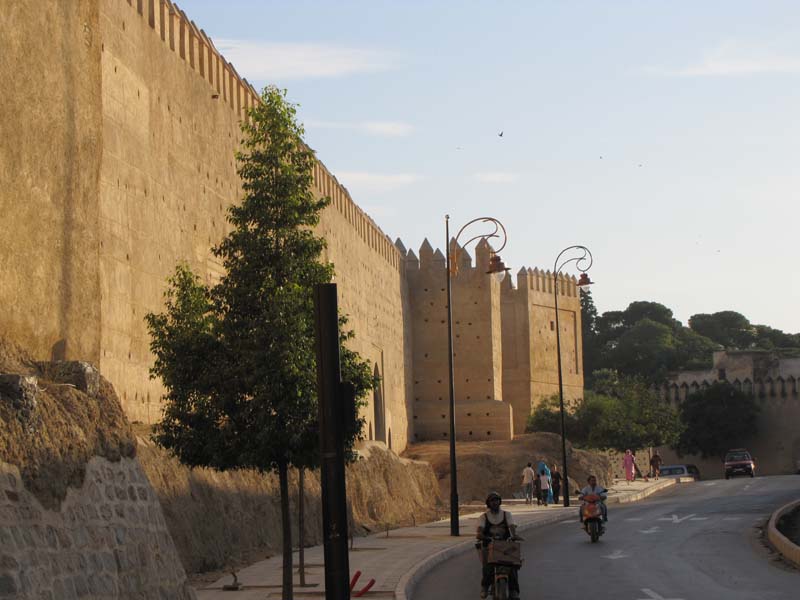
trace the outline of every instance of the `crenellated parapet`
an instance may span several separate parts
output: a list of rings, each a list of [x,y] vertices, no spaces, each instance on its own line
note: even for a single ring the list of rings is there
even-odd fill
[[[168,49],[176,54],[186,65],[207,82],[211,97],[226,104],[240,120],[246,118],[247,111],[260,101],[260,95],[247,80],[238,74],[233,64],[225,59],[205,32],[194,23],[178,5],[170,0],[117,0],[126,3],[145,20]],[[354,202],[346,188],[339,183],[322,162],[318,161],[314,169],[314,186],[319,195],[330,197],[332,205],[350,224],[358,236],[374,251],[379,254],[396,269],[401,269],[401,256],[391,240],[365,212]]]
[[[177,4],[169,0],[125,0],[149,25],[164,43],[167,48],[181,58],[199,76],[206,80],[212,91],[212,96],[219,99],[225,103],[243,119],[247,111],[259,101],[259,95],[250,83],[238,74],[233,65],[224,59],[205,32],[196,25]]]

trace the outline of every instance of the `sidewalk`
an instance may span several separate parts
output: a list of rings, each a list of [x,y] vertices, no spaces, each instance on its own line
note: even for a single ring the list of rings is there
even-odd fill
[[[477,520],[484,509],[476,504],[474,513],[462,514],[460,518],[460,537],[451,537],[449,519],[423,525],[398,529],[355,539],[349,558],[351,573],[363,572],[355,590],[360,590],[372,577],[377,581],[365,597],[374,597],[404,600],[417,581],[437,564],[455,555],[472,550]],[[245,588],[236,592],[222,591],[222,585],[232,582],[231,576],[227,576],[211,585],[197,590],[198,600],[260,600],[281,598],[282,556],[278,555],[240,570],[236,575]],[[572,507],[559,506],[540,507],[527,505],[522,501],[514,500],[503,503],[503,508],[513,513],[520,533],[538,526],[564,520],[577,519],[577,499],[571,497]],[[294,596],[299,600],[310,598],[324,598],[323,547],[317,546],[305,550],[307,588],[300,588],[296,573]],[[675,484],[677,480],[663,479],[659,481],[616,482],[609,492],[608,504],[632,502]],[[297,568],[297,551],[293,562]],[[474,506],[468,504],[467,511]]]

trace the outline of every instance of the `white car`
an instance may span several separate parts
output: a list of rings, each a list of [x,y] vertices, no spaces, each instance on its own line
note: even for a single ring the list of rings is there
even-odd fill
[[[660,468],[660,477],[676,478],[687,477],[693,477],[696,481],[701,479],[699,470],[694,464],[679,464],[677,465],[665,465]]]

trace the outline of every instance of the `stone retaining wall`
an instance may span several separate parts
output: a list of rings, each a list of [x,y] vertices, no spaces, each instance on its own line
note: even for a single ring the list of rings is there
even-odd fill
[[[115,462],[96,456],[87,463],[83,486],[78,489],[70,488],[58,510],[48,510],[23,487],[19,471],[15,466],[0,461],[0,598],[14,598],[19,600],[126,599],[171,599],[182,600],[195,598],[166,525],[159,502],[137,460],[128,458]]]

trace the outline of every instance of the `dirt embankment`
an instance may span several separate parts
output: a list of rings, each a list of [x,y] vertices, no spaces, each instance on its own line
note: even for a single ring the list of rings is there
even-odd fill
[[[135,439],[112,386],[86,363],[36,363],[17,346],[0,339],[0,461],[18,466],[25,486],[47,508],[57,510],[66,495],[68,487],[80,488],[83,484],[87,463],[95,455],[116,462],[122,457],[134,457],[136,453]]]
[[[282,543],[279,488],[276,475],[247,470],[220,472],[202,468],[188,469],[162,449],[148,441],[149,428],[136,426],[140,444],[138,457],[159,498],[171,533],[188,572],[197,573],[250,563],[280,551]],[[347,467],[347,491],[353,531],[356,535],[434,519],[442,504],[435,475],[429,465],[400,458],[382,444],[367,443],[360,449],[361,459]],[[305,540],[307,547],[321,543],[321,491],[318,472],[307,472],[305,478]],[[290,501],[293,525],[292,537],[294,545],[298,544],[298,478],[296,470],[290,473]]]
[[[457,461],[459,502],[483,501],[488,491],[495,490],[505,497],[511,497],[521,491],[521,472],[528,462],[536,463],[542,459],[551,468],[562,463],[561,441],[560,436],[550,433],[523,434],[510,441],[472,442],[457,442]],[[595,474],[601,484],[609,488],[612,481],[612,466],[607,456],[573,448],[568,441],[567,451],[571,489],[582,488],[589,474]],[[428,462],[433,468],[439,481],[440,492],[444,498],[449,497],[450,475],[449,442],[436,442],[417,443],[408,447],[403,455],[409,458]]]

